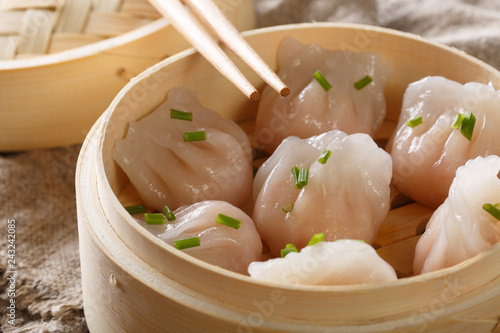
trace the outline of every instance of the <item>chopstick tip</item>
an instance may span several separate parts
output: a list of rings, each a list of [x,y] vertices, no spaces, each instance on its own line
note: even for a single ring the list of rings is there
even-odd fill
[[[285,97],[289,95],[290,93],[290,89],[287,87],[285,87],[281,89],[280,94],[283,97]]]
[[[250,94],[250,99],[253,101],[258,101],[260,99],[260,95],[258,91],[255,91]]]

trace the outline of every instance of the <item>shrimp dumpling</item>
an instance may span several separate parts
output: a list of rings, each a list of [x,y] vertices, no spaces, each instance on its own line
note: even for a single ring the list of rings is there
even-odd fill
[[[288,136],[308,137],[337,129],[350,134],[362,132],[373,136],[382,123],[386,112],[386,103],[383,91],[393,70],[379,55],[372,53],[353,53],[341,50],[327,50],[315,44],[304,45],[290,37],[285,37],[281,42],[278,52],[279,75],[290,88],[291,94],[284,98],[275,93],[271,87],[266,87],[263,92],[257,113],[255,135],[258,145],[270,154]],[[313,76],[316,71],[320,72],[332,88],[326,91]],[[355,87],[355,83],[367,77],[373,81],[360,89]]]
[[[278,283],[314,285],[345,285],[388,282],[396,280],[397,276],[393,267],[383,260],[371,246],[363,242],[355,240],[339,240],[332,242],[320,242],[302,249],[300,253],[291,252],[283,258],[276,258],[263,262],[254,262],[249,265],[248,271],[251,277],[260,280]]]
[[[165,230],[157,236],[170,245],[175,246],[175,241],[193,237],[200,237],[200,246],[192,247],[180,250],[201,260],[238,273],[247,274],[248,265],[252,262],[260,259],[262,252],[262,242],[251,218],[240,209],[226,202],[220,201],[205,201],[179,208],[173,212],[176,220],[165,225]],[[219,213],[240,221],[242,225],[237,229],[217,222]]]
[[[196,97],[196,93],[185,88],[176,88],[169,91],[167,100],[151,113],[139,120],[130,122],[129,128],[125,138],[117,141],[111,156],[125,172],[137,190],[144,203],[160,212],[166,204],[172,210],[182,206],[205,200],[222,200],[237,206],[241,205],[250,197],[253,179],[252,152],[248,137],[236,123],[202,106]],[[185,133],[204,134],[206,138],[199,141],[184,141]],[[186,120],[171,115],[171,110],[184,111],[179,114],[192,113],[192,120]]]
[[[292,243],[299,249],[307,245],[310,238],[317,233],[325,233],[327,241],[339,239],[357,239],[372,243],[382,222],[385,218],[389,209],[390,183],[392,168],[390,155],[376,145],[369,135],[361,133],[349,135],[341,131],[336,130],[306,139],[296,137],[288,137],[259,169],[254,180],[254,192],[255,202],[253,218],[259,233],[274,255],[278,256],[287,243]],[[296,167],[308,171],[307,185],[297,189],[292,170]],[[319,159],[324,154],[329,156],[325,163],[320,163]]]
[[[479,156],[500,155],[500,132],[497,127],[500,122],[500,92],[488,85],[472,82],[463,85],[442,77],[427,77],[409,85],[404,95],[402,109],[396,131],[388,145],[393,161],[394,176],[393,183],[400,192],[410,198],[433,208],[437,208],[446,198],[457,169],[469,160]],[[459,129],[451,128],[458,114],[465,115],[469,111],[476,119],[470,140],[464,134],[464,121]],[[414,127],[407,126],[407,122],[421,117],[422,123]]]
[[[468,259],[483,251],[490,249],[493,245],[500,241],[500,222],[482,207],[488,203],[494,205],[500,202],[500,180],[498,176],[500,169],[500,157],[492,155],[485,158],[481,157],[469,161],[463,166],[458,169],[449,191],[449,195],[445,201],[434,213],[428,223],[425,231],[419,240],[416,247],[413,269],[415,274],[421,274],[452,266]]]

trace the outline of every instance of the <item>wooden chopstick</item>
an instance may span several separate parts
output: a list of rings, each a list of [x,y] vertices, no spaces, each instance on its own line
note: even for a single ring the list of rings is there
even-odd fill
[[[243,38],[238,31],[221,11],[213,1],[209,0],[183,0],[191,9],[196,15],[208,25],[221,41],[252,68],[262,79],[283,96],[287,96],[290,92],[288,88],[271,68],[266,64]]]
[[[177,0],[148,0],[184,37],[199,52],[222,74],[231,81],[250,99],[257,101],[261,95],[245,77],[203,27],[185,7]],[[283,96],[287,96],[290,90],[281,80],[244,40],[236,29],[211,0],[185,0],[186,3],[197,16],[201,20],[211,28],[218,38],[243,60],[266,82]]]

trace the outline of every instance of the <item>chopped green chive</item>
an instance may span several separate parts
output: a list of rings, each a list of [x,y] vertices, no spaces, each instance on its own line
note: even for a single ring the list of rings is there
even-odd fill
[[[281,258],[283,258],[287,255],[292,252],[299,252],[295,246],[294,244],[287,244],[284,249],[281,249]]]
[[[241,225],[241,221],[223,214],[219,214],[216,219],[216,222],[233,228],[235,229],[239,229]]]
[[[300,169],[299,176],[299,186],[302,187],[308,184],[308,179],[309,169],[307,168],[302,168],[304,169]]]
[[[323,88],[325,91],[329,91],[332,87],[331,85],[321,73],[318,69],[313,75],[313,76],[317,81]]]
[[[125,207],[125,208],[128,213],[132,215],[134,214],[143,213],[147,212],[146,207],[143,205],[134,205],[136,206],[131,206]]]
[[[474,128],[476,122],[476,118],[471,112],[467,111],[464,113],[457,113],[451,126],[454,129],[460,129],[461,134],[467,139],[471,141]]]
[[[470,112],[465,112],[463,121],[462,122],[460,130],[461,134],[470,141],[471,141],[474,128],[476,120],[475,116]]]
[[[298,188],[299,177],[300,169],[298,166],[294,166],[291,170],[295,184],[295,187]]]
[[[307,246],[311,246],[323,241],[325,237],[325,234],[323,233],[320,233],[313,235]]]
[[[175,248],[181,250],[193,247],[196,247],[201,245],[200,237],[198,235],[197,237],[193,237],[177,240],[174,243]]]
[[[318,160],[319,163],[324,164],[325,164],[331,155],[331,151],[329,150],[325,150],[327,151],[323,151]]]
[[[207,140],[206,139],[206,134],[204,130],[202,131],[192,132],[188,132],[184,133],[184,142],[199,141]]]
[[[168,221],[173,221],[177,218],[175,216],[168,206],[164,206],[163,211],[163,213],[166,217]]]
[[[295,165],[292,169],[292,173],[294,180],[296,189],[300,189],[308,184],[308,179],[309,169],[307,168],[302,168],[302,169],[296,166]]]
[[[454,129],[460,129],[460,127],[464,119],[464,114],[460,113],[457,113],[451,126]]]
[[[371,77],[369,76],[365,76],[360,80],[353,84],[355,89],[360,90],[362,89],[373,81]]]
[[[416,117],[407,121],[407,126],[413,128],[421,124],[422,124],[423,120],[422,119],[422,115],[420,115]]]
[[[500,203],[498,203],[494,205],[487,203],[482,206],[482,208],[496,219],[499,221],[500,221]]]
[[[286,205],[287,206],[282,207],[282,211],[286,212],[284,213],[289,213],[293,211],[294,206],[293,203],[290,203]]]
[[[144,213],[145,221],[147,224],[152,225],[161,225],[166,224],[166,221],[164,217],[161,213]]]
[[[188,112],[174,109],[171,109],[170,115],[171,119],[177,119],[181,120],[192,121],[193,119],[193,117],[192,112]]]

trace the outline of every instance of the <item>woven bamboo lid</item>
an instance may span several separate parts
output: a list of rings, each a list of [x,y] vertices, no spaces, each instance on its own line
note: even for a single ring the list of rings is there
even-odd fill
[[[0,59],[15,59],[59,52],[90,44],[128,32],[160,18],[160,14],[145,0],[6,0],[2,0],[0,4]]]

